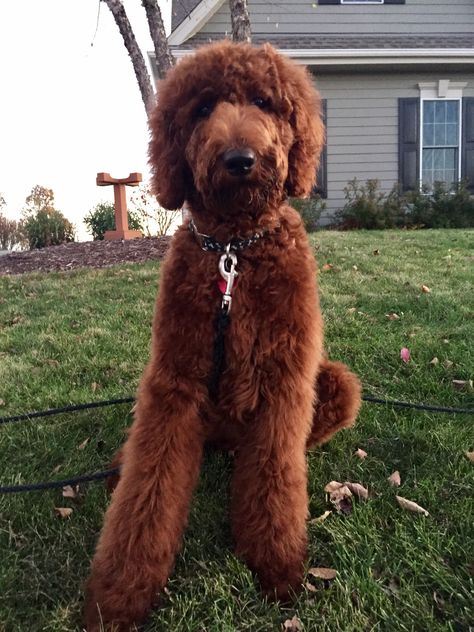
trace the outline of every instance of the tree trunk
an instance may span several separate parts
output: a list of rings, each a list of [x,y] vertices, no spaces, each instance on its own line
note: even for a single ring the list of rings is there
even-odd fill
[[[174,63],[174,59],[170,51],[167,40],[161,13],[157,0],[142,0],[142,5],[145,9],[151,37],[154,45],[156,64],[159,78],[163,79],[168,71]]]
[[[132,62],[148,118],[150,116],[155,106],[156,100],[152,84],[145,62],[144,58],[138,45],[121,0],[104,0],[111,12],[119,29]]]
[[[250,20],[247,3],[247,0],[229,0],[232,28],[232,37],[233,41],[251,43],[251,35]]]

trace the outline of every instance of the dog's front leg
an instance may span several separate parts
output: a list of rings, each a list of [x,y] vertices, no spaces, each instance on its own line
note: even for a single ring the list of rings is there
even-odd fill
[[[134,423],[124,450],[121,476],[105,518],[105,523],[97,548],[86,590],[85,624],[88,632],[103,630],[130,631],[132,623],[141,623],[166,583],[173,566],[187,518],[191,495],[198,477],[203,445],[203,436],[198,414],[198,404],[190,389],[162,387],[145,376],[140,391]]]
[[[232,488],[232,518],[236,552],[258,576],[263,591],[270,596],[285,600],[301,587],[307,545],[306,524],[308,509],[305,445],[312,412],[311,382],[306,387],[296,391],[293,385],[283,383],[272,389],[264,388],[268,395],[267,400],[236,456]]]

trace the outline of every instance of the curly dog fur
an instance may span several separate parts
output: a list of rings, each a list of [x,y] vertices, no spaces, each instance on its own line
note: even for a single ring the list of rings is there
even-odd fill
[[[324,136],[319,97],[306,70],[281,57],[269,44],[259,48],[225,42],[204,47],[172,69],[159,87],[159,103],[152,118],[150,153],[155,193],[163,207],[174,209],[186,202],[198,230],[223,242],[267,230],[265,237],[238,254],[238,283],[234,291],[230,326],[226,334],[226,362],[217,403],[208,398],[207,383],[211,371],[215,319],[220,303],[218,253],[203,252],[185,225],[177,231],[163,267],[154,320],[151,356],[139,386],[134,422],[121,454],[122,472],[106,515],[87,586],[85,620],[88,632],[102,629],[129,630],[131,625],[143,621],[172,572],[199,473],[204,443],[235,450],[231,515],[236,554],[255,572],[265,593],[283,600],[300,587],[306,553],[307,487],[306,448],[327,441],[334,432],[354,422],[360,403],[360,382],[344,365],[324,359],[323,330],[316,285],[317,269],[299,214],[286,203],[288,196],[307,196],[312,188]],[[235,174],[224,161],[227,150],[251,149],[256,160],[248,172]]]

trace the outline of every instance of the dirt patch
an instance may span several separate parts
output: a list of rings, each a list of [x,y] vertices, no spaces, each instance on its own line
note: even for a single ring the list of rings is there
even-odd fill
[[[17,274],[28,272],[41,272],[68,271],[73,269],[90,267],[95,268],[102,268],[125,263],[140,263],[149,260],[161,260],[166,252],[170,242],[171,237],[145,237],[145,238],[123,241],[96,241],[72,243],[28,251],[12,252],[0,257],[0,275]]]

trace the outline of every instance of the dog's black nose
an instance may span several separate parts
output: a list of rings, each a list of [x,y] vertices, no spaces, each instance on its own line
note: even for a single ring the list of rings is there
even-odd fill
[[[228,150],[223,154],[223,159],[225,167],[230,174],[234,176],[239,176],[248,175],[254,167],[256,160],[255,152],[249,148],[242,148],[240,149],[234,149]]]

